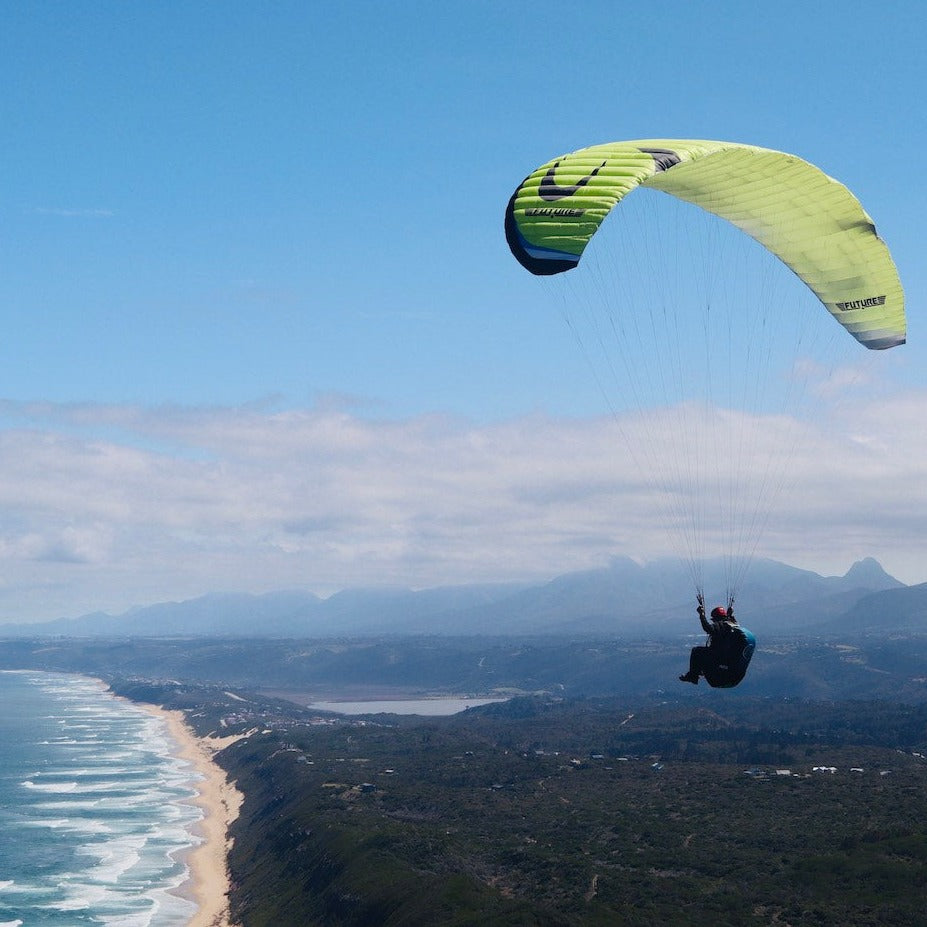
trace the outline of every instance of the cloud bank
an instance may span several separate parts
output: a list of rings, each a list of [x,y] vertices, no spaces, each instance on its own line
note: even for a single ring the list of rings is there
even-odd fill
[[[0,620],[37,620],[185,598],[213,591],[262,591],[286,587],[308,588],[323,595],[347,586],[397,584],[413,587],[548,578],[568,571],[602,566],[618,554],[644,559],[674,554],[663,515],[667,487],[650,479],[649,464],[630,449],[649,445],[658,456],[711,459],[713,435],[696,428],[697,444],[680,449],[679,414],[617,419],[558,419],[539,414],[489,425],[433,415],[398,421],[371,420],[338,408],[282,411],[264,407],[192,408],[4,403],[0,436],[0,553],[3,563]],[[921,549],[927,530],[927,437],[922,422],[927,394],[834,409],[826,423],[740,417],[737,434],[750,436],[741,464],[744,499],[762,491],[771,454],[788,448],[788,479],[774,496],[756,554],[825,572],[842,573],[857,559],[870,554],[906,583],[927,580]],[[701,530],[705,555],[721,552],[729,527],[712,521],[710,505]],[[699,493],[670,474],[672,496]]]

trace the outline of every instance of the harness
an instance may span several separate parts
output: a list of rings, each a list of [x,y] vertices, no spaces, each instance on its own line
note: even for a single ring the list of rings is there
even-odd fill
[[[727,631],[709,636],[709,652],[716,656],[714,666],[705,668],[704,675],[710,686],[718,688],[734,687],[743,679],[755,648],[755,639],[751,632],[737,625],[728,625]]]

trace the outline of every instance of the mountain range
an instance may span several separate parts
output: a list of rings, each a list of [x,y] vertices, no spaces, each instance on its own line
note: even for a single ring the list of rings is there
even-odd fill
[[[676,636],[691,622],[692,633],[699,633],[690,571],[677,561],[666,560],[643,564],[621,557],[605,568],[566,574],[541,584],[471,585],[414,590],[402,588],[349,589],[323,599],[307,591],[278,591],[259,595],[224,593],[136,608],[119,615],[98,613],[25,625],[0,625],[0,636],[133,637],[171,636],[346,637],[391,634],[477,635]],[[927,630],[927,583],[908,587],[886,573],[878,562],[870,557],[854,564],[844,576],[827,577],[771,560],[756,560],[734,606],[743,625],[763,628],[763,632],[813,635],[890,629],[901,631]],[[708,560],[702,565],[707,589],[723,589],[723,563]]]

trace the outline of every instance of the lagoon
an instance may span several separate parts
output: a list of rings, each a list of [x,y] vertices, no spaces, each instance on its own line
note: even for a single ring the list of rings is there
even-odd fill
[[[317,710],[347,715],[361,715],[386,713],[407,715],[436,716],[450,716],[464,711],[469,708],[506,701],[506,698],[472,698],[455,696],[412,699],[345,701],[336,700],[311,702],[308,707]]]

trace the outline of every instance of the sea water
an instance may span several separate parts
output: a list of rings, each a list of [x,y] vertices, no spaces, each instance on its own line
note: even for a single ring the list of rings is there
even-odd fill
[[[196,911],[194,904],[174,892],[188,877],[184,854],[198,840],[191,833],[202,812],[191,802],[195,772],[189,763],[171,755],[173,745],[163,720],[110,694],[101,682],[85,677],[27,671],[0,673],[0,927],[107,925],[114,927],[182,927]]]

